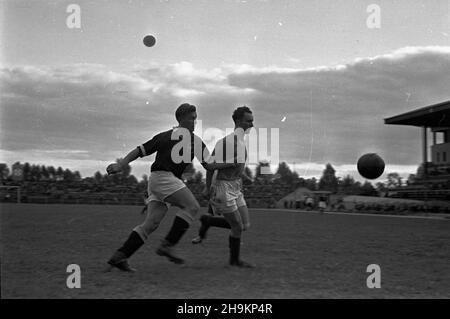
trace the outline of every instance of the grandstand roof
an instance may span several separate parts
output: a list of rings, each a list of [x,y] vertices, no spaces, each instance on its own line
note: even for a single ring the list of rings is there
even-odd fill
[[[412,126],[427,127],[443,127],[450,126],[450,100],[444,102],[421,108],[408,112],[384,119],[385,124],[408,125]]]

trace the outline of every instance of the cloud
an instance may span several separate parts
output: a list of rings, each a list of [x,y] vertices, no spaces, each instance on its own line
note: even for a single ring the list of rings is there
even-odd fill
[[[256,120],[260,126],[271,126],[280,116],[288,116],[289,122],[276,124],[280,129],[282,138],[281,152],[285,158],[319,162],[330,161],[340,164],[354,162],[362,152],[378,151],[393,164],[418,164],[420,160],[420,132],[415,128],[384,125],[384,118],[420,107],[450,99],[450,94],[447,89],[450,85],[450,47],[427,47],[425,48],[404,48],[388,54],[375,57],[359,59],[349,64],[293,71],[280,69],[265,71],[254,69],[229,75],[230,84],[242,88],[249,88],[257,92],[251,102],[258,114]]]
[[[360,58],[345,64],[302,69],[273,66],[259,67],[248,65],[224,64],[212,69],[199,69],[187,61],[166,65],[131,66],[129,70],[112,70],[101,64],[80,64],[57,66],[3,66],[0,70],[1,92],[1,148],[5,151],[31,155],[37,150],[49,155],[58,155],[60,159],[87,161],[88,156],[92,162],[113,160],[159,132],[175,125],[174,110],[180,103],[187,102],[196,104],[204,127],[216,127],[222,130],[232,126],[231,113],[236,106],[247,104],[254,110],[256,127],[280,129],[280,160],[292,163],[331,163],[338,166],[351,165],[365,152],[378,152],[389,165],[417,166],[421,160],[420,131],[413,127],[384,125],[383,119],[420,107],[450,99],[450,47],[406,47],[380,56]]]

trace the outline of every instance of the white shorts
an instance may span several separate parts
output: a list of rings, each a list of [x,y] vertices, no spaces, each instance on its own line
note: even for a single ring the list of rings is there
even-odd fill
[[[228,181],[224,180],[216,180],[211,189],[211,197],[210,202],[212,207],[215,214],[231,213],[238,210],[239,207],[246,206],[246,203],[243,195],[241,191],[242,183],[241,185],[241,180]]]
[[[183,181],[176,177],[172,172],[164,171],[153,171],[150,175],[148,182],[148,192],[149,196],[146,201],[146,205],[152,201],[157,201],[164,202],[167,197],[173,194],[186,186]]]

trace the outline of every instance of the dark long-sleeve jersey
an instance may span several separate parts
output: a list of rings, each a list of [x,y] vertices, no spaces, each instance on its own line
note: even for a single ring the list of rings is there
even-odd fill
[[[176,177],[181,179],[182,174],[186,168],[192,161],[195,156],[198,159],[202,166],[206,168],[207,161],[210,155],[208,150],[201,138],[185,129],[181,128],[175,128],[156,135],[150,140],[139,146],[138,145],[139,157],[148,156],[156,152],[156,157],[154,162],[151,167],[151,171],[168,171],[173,173]]]

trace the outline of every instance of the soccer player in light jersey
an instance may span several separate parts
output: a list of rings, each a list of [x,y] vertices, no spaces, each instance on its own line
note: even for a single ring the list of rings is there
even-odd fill
[[[215,162],[236,163],[236,166],[224,167],[217,170],[217,175],[211,186],[210,203],[214,213],[224,216],[203,215],[200,220],[202,224],[199,231],[199,235],[191,241],[195,244],[200,242],[205,238],[207,229],[212,226],[223,228],[231,228],[229,239],[230,258],[229,262],[231,266],[244,267],[252,267],[254,266],[240,259],[241,234],[243,230],[247,230],[250,226],[250,222],[248,210],[242,191],[242,177],[245,176],[244,172],[247,156],[247,152],[244,139],[244,135],[253,127],[253,116],[251,111],[247,106],[237,107],[232,116],[235,126],[235,131],[218,141],[213,152],[213,157]],[[212,179],[212,171],[207,171],[207,185]]]

